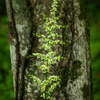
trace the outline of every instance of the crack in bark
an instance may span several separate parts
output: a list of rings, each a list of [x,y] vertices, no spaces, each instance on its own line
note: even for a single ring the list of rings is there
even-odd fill
[[[20,44],[18,38],[18,34],[16,30],[15,22],[14,18],[13,11],[12,1],[10,0],[9,1],[10,9],[9,7],[10,11],[10,17],[12,22],[10,24],[13,29],[12,28],[13,32],[9,34],[13,36],[10,37],[14,37],[16,40],[16,46],[15,44],[16,50],[16,70],[15,83],[15,88],[16,86],[15,90],[16,88],[15,93],[15,100],[18,100],[18,95],[19,81],[18,83],[19,77],[19,73],[20,61],[20,57],[19,48]]]
[[[22,72],[21,72],[21,81],[23,82],[20,85],[21,85],[20,91],[22,92],[20,94],[19,100],[24,100],[24,98],[25,96],[24,96],[24,93],[25,93],[25,71],[29,63],[30,59],[27,59],[27,56],[32,54],[32,50],[34,46],[34,42],[33,41],[35,41],[35,37],[32,36],[33,30],[34,30],[34,33],[36,33],[36,26],[35,26],[35,29],[33,29],[33,26],[34,26],[32,22],[31,30],[32,29],[30,33],[30,37],[32,37],[32,39],[30,40],[31,47],[28,50],[26,57],[25,58],[23,66],[22,66]],[[30,16],[31,18],[30,19],[32,19],[33,16],[35,15],[32,13],[32,11],[34,9],[33,6],[31,5],[31,0],[27,1],[26,4],[27,4],[27,6],[29,8],[28,10],[29,10],[29,12],[31,13],[31,16]],[[24,15],[24,16],[26,16]],[[29,7],[30,7],[30,8]],[[33,21],[32,21],[33,22]]]
[[[71,63],[71,70],[72,70],[73,66],[72,64],[73,63],[73,44],[74,44],[74,34],[75,34],[75,29],[74,29],[74,1],[71,2],[71,10],[72,10],[72,15],[70,15],[72,17],[71,20],[72,22],[71,22],[71,25],[70,28],[72,32],[72,40],[71,40],[71,52],[70,52],[70,59],[69,59],[69,64]],[[71,77],[73,77],[73,75]],[[72,62],[72,63],[71,62]],[[70,66],[70,65],[69,65]]]

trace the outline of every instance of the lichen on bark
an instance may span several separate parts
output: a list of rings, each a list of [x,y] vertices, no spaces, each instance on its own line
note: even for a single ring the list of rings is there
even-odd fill
[[[86,11],[86,7],[85,0],[77,0],[80,4],[80,12],[79,19],[84,21],[85,23],[85,30],[86,34],[85,32],[87,40],[87,41],[90,46],[90,31],[88,19]]]

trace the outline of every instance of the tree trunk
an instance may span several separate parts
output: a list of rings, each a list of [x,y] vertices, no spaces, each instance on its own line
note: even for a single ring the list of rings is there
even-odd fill
[[[68,45],[64,46],[60,45],[60,46],[56,45],[55,47],[52,47],[52,50],[56,50],[57,54],[67,58],[67,60],[61,60],[60,63],[53,64],[51,68],[51,75],[53,74],[58,75],[62,78],[61,84],[57,88],[52,95],[55,99],[56,100],[93,100],[92,75],[91,66],[90,45],[90,33],[88,21],[86,13],[85,4],[85,0],[60,0],[58,4],[56,15],[57,17],[61,11],[62,17],[58,20],[58,24],[63,25],[69,25],[69,27],[64,29],[60,29],[56,31],[57,33],[62,34],[63,38],[62,38],[64,42]],[[15,100],[42,100],[42,98],[40,98],[40,89],[34,81],[27,75],[31,74],[35,75],[40,78],[44,80],[44,77],[38,69],[42,62],[35,57],[27,59],[27,56],[32,54],[33,52],[36,53],[47,53],[43,51],[45,50],[40,50],[39,47],[45,42],[35,36],[32,35],[32,33],[38,33],[45,34],[45,32],[42,25],[43,25],[45,21],[43,19],[42,12],[43,10],[46,15],[46,17],[50,17],[50,12],[52,1],[53,0],[6,0],[6,4],[8,19],[8,37],[10,48],[11,60],[13,76],[15,98]],[[58,71],[56,70],[61,69]]]

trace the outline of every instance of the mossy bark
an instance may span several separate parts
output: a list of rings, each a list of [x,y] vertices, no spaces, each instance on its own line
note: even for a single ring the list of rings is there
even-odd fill
[[[61,83],[57,88],[52,95],[55,100],[93,100],[92,79],[91,63],[90,48],[90,40],[89,42],[90,34],[88,20],[86,14],[85,4],[85,0],[60,0],[58,4],[56,15],[57,16],[58,16],[60,11],[62,15],[61,18],[56,22],[60,25],[69,25],[69,27],[68,28],[56,30],[57,33],[63,36],[62,40],[67,43],[65,44],[67,45],[57,45],[53,47],[52,48],[53,52],[55,49],[58,57],[58,55],[65,57],[66,59],[51,65],[50,71],[50,75],[58,75],[62,79]],[[44,79],[44,76],[39,69],[39,66],[44,62],[42,61],[41,61],[35,57],[28,59],[27,60],[27,56],[32,54],[33,53],[45,53],[47,52],[38,48],[44,43],[46,43],[44,41],[37,37],[32,35],[32,33],[40,33],[45,35],[45,31],[42,25],[44,24],[45,20],[43,20],[42,12],[43,10],[46,15],[46,17],[50,17],[50,11],[53,0],[6,0],[7,11],[8,17],[8,37],[10,48],[11,58],[13,77],[14,84],[15,100],[42,100],[42,98],[40,98],[40,89],[36,83],[27,75],[31,74],[35,75],[38,77],[42,80]]]

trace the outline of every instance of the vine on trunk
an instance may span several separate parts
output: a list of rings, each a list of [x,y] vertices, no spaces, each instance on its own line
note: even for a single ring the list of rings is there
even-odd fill
[[[47,51],[47,52],[46,56],[45,54],[36,53],[32,53],[32,55],[29,55],[28,58],[35,56],[36,56],[42,60],[44,60],[44,64],[39,67],[39,69],[41,69],[45,76],[45,80],[42,81],[37,77],[33,75],[28,75],[32,78],[33,78],[34,81],[37,82],[41,89],[41,93],[40,97],[41,97],[45,100],[56,100],[52,98],[52,94],[57,85],[59,85],[61,80],[59,76],[57,76],[53,75],[48,77],[50,66],[52,64],[56,63],[56,61],[60,61],[60,59],[66,59],[66,58],[58,56],[58,57],[56,56],[55,58],[56,52],[53,52],[51,49],[52,46],[59,43],[59,44],[63,44],[66,45],[66,43],[62,41],[58,40],[52,40],[56,38],[54,37],[58,37],[62,38],[62,35],[58,35],[57,33],[55,34],[56,33],[52,33],[52,30],[56,29],[65,28],[69,25],[65,26],[66,25],[57,25],[57,21],[61,16],[61,12],[60,15],[57,17],[55,17],[55,11],[57,11],[57,6],[58,8],[57,4],[59,0],[54,0],[54,2],[52,4],[52,8],[50,12],[50,14],[51,18],[45,18],[45,15],[43,11],[42,13],[44,21],[45,20],[46,20],[45,24],[43,26],[45,29],[47,36],[39,34],[40,35],[38,35],[34,33],[33,34],[40,38],[43,38],[41,39],[45,40],[46,44],[44,44],[40,47],[40,49],[43,48],[45,48],[43,49]]]

